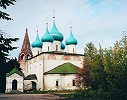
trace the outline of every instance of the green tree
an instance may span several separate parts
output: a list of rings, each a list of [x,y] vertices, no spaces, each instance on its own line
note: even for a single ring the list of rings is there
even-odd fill
[[[1,0],[0,3],[0,7],[4,9],[7,9],[8,6],[13,5],[15,4],[13,3],[17,1],[15,0]],[[0,11],[0,19],[13,20],[11,19],[9,14],[2,11]]]
[[[91,86],[91,79],[92,77],[90,73],[90,69],[91,69],[94,63],[93,60],[94,62],[94,57],[97,53],[97,49],[96,48],[92,42],[88,43],[87,43],[85,48],[84,51],[84,59],[83,64],[84,76],[83,81],[84,79],[83,83],[84,81],[84,85],[87,89],[88,88]]]
[[[6,77],[6,73],[7,69],[6,64],[9,59],[8,57],[9,55],[9,51],[11,51],[17,48],[18,47],[14,47],[11,45],[13,42],[17,42],[18,40],[18,38],[12,38],[10,37],[6,34],[1,31],[0,32],[0,92],[5,92],[5,87]]]
[[[105,48],[104,51],[100,45],[100,47],[97,51],[97,49],[91,49],[96,47],[93,46],[93,44],[87,45],[87,49],[85,50],[84,57],[83,65],[84,65],[82,70],[84,73],[89,72],[89,76],[91,76],[91,78],[82,76],[80,77],[85,79],[83,80],[89,79],[89,82],[90,86],[85,84],[86,81],[84,81],[84,85],[87,87],[92,87],[87,89],[80,93],[80,98],[84,100],[116,100],[114,99],[121,100],[126,100],[127,98],[127,84],[126,86],[127,80],[127,41],[126,36],[119,41],[120,42],[116,41],[117,42],[113,45],[115,46],[108,49]],[[89,69],[86,70],[86,66],[89,66]],[[76,95],[74,96],[79,98],[79,95],[74,94]]]
[[[5,33],[0,29],[0,92],[5,92],[6,82],[6,73],[7,69],[6,65],[8,60],[9,60],[8,55],[9,55],[9,51],[11,51],[17,48],[18,47],[14,47],[11,45],[13,41],[14,42],[15,42],[19,39],[18,38],[14,38],[8,37],[10,36]],[[17,1],[15,0],[0,0],[0,7],[3,9],[7,9],[8,6],[13,5],[15,4],[13,3]],[[9,17],[11,16],[7,13],[2,11],[0,11],[0,19],[13,20]]]
[[[16,58],[14,60],[13,58],[9,60],[6,64],[6,73],[8,73],[15,68],[16,68],[22,73],[21,69],[22,70],[20,67],[20,65]]]
[[[89,88],[90,87],[90,83],[92,76],[90,74],[90,70],[93,65],[94,56],[97,54],[97,50],[93,43],[91,42],[89,43],[87,43],[85,48],[84,49],[84,57],[83,64],[83,68],[78,71],[78,77],[79,75],[78,80],[80,80],[80,82],[79,82],[81,85],[82,86],[83,84],[84,88]]]

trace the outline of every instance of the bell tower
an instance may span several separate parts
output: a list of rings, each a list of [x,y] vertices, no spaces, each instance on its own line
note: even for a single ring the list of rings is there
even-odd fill
[[[27,58],[28,60],[31,56],[32,58],[32,53],[29,39],[28,33],[28,29],[26,29],[26,31],[23,42],[21,50],[18,57],[18,61],[20,64],[20,68],[21,68],[23,73],[24,73],[25,76],[26,74],[26,64]]]

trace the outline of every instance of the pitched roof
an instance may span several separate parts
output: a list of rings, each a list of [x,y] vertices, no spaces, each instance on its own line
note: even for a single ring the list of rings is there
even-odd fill
[[[25,80],[37,80],[37,76],[35,74],[32,74],[28,75],[28,76],[23,79]]]
[[[13,74],[16,73],[21,76],[23,76],[23,72],[22,74],[17,68],[14,68],[14,69],[10,71],[10,72],[6,74],[6,77],[8,77]]]
[[[30,42],[28,34],[28,29],[26,29],[26,31],[23,42],[20,54],[19,55],[23,53],[25,54],[29,54],[28,53],[32,55],[32,50],[31,49]],[[27,50],[26,48],[27,46]]]
[[[77,74],[79,69],[80,68],[68,62],[67,63],[63,63],[65,64],[60,65],[57,67],[56,67],[53,69],[49,71],[44,73],[45,74]]]

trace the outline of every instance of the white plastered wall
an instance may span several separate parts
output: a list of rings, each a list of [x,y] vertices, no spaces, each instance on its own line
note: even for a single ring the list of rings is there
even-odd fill
[[[17,80],[17,90],[23,92],[23,76],[21,76],[16,73],[13,74],[8,77],[6,77],[6,93],[12,91],[12,82],[13,80]]]
[[[74,90],[78,88],[75,86],[73,86],[73,81],[76,77],[75,74],[64,74],[66,75],[60,74],[47,74],[49,75],[45,75],[44,78],[45,90],[61,90],[65,89],[69,90],[67,89]],[[58,86],[56,86],[56,81],[58,81]]]
[[[67,45],[67,53],[77,53],[76,46],[77,45]]]
[[[45,58],[44,59],[44,72],[46,72],[56,67],[65,63],[69,62],[79,67],[82,67],[82,64],[83,58],[79,56],[81,59],[80,61],[71,59],[67,60],[62,60],[62,57],[64,56],[68,57],[72,57],[72,58],[76,56],[71,55],[73,56],[68,55],[56,55],[58,54],[54,55],[56,54],[53,55],[57,58],[55,60],[51,59],[48,59],[49,54],[44,54]]]
[[[26,68],[27,72],[27,75],[35,74],[37,77],[37,82],[36,80],[37,85],[37,87],[36,85],[37,90],[43,90],[43,60],[39,60],[39,58],[38,57],[40,56],[38,56],[36,57],[32,59],[31,58],[32,64],[29,64],[30,59],[27,63],[27,68],[26,66],[27,70]],[[26,83],[25,85],[29,84],[30,83]]]
[[[42,52],[42,48],[32,48],[33,54],[33,56],[40,54]]]
[[[52,43],[50,42],[43,42],[42,52],[43,50],[43,52],[52,51]]]
[[[29,60],[28,60],[26,69],[27,71],[27,75],[34,74],[36,74],[37,78],[37,89],[38,89],[42,90],[46,88],[43,86],[49,85],[46,83],[44,83],[44,78],[43,74],[48,71],[64,63],[69,62],[79,67],[82,67],[83,56],[78,55],[74,56],[76,55],[69,55],[55,54],[51,54],[46,53],[42,54]],[[77,57],[81,59],[79,60],[75,60],[73,59]],[[57,78],[60,77],[60,78],[62,77],[58,75],[52,78],[56,78],[55,77]],[[71,58],[67,60],[68,59],[61,59],[64,58],[62,57]],[[60,87],[63,88],[63,86]]]
[[[61,51],[61,45],[60,41],[58,41],[54,40],[53,42],[52,51]]]

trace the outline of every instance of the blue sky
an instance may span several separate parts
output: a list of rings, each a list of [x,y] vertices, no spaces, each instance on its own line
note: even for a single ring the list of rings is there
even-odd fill
[[[45,22],[46,24],[46,17],[48,17],[49,29],[50,30],[52,25],[53,19],[52,21],[53,11],[51,10],[55,10],[56,22],[57,27],[62,34],[64,35],[64,39],[63,43],[69,37],[70,31],[69,27],[70,25],[70,20],[72,23],[72,31],[74,36],[78,41],[77,49],[78,53],[83,53],[84,48],[88,42],[92,41],[98,48],[99,44],[100,43],[103,47],[107,47],[113,46],[116,40],[120,40],[122,36],[122,32],[127,30],[127,0],[17,0],[17,1],[14,6],[10,6],[5,10],[0,10],[5,11],[10,14],[13,19],[12,21],[0,20],[0,29],[11,35],[9,36],[15,37],[19,37],[20,39],[18,42],[13,44],[14,46],[18,46],[19,48],[10,53],[11,58],[12,57],[17,57],[22,45],[26,27],[27,25],[30,40],[31,44],[34,40],[36,35],[37,27],[38,27],[39,34],[40,38],[44,35],[46,27]]]

